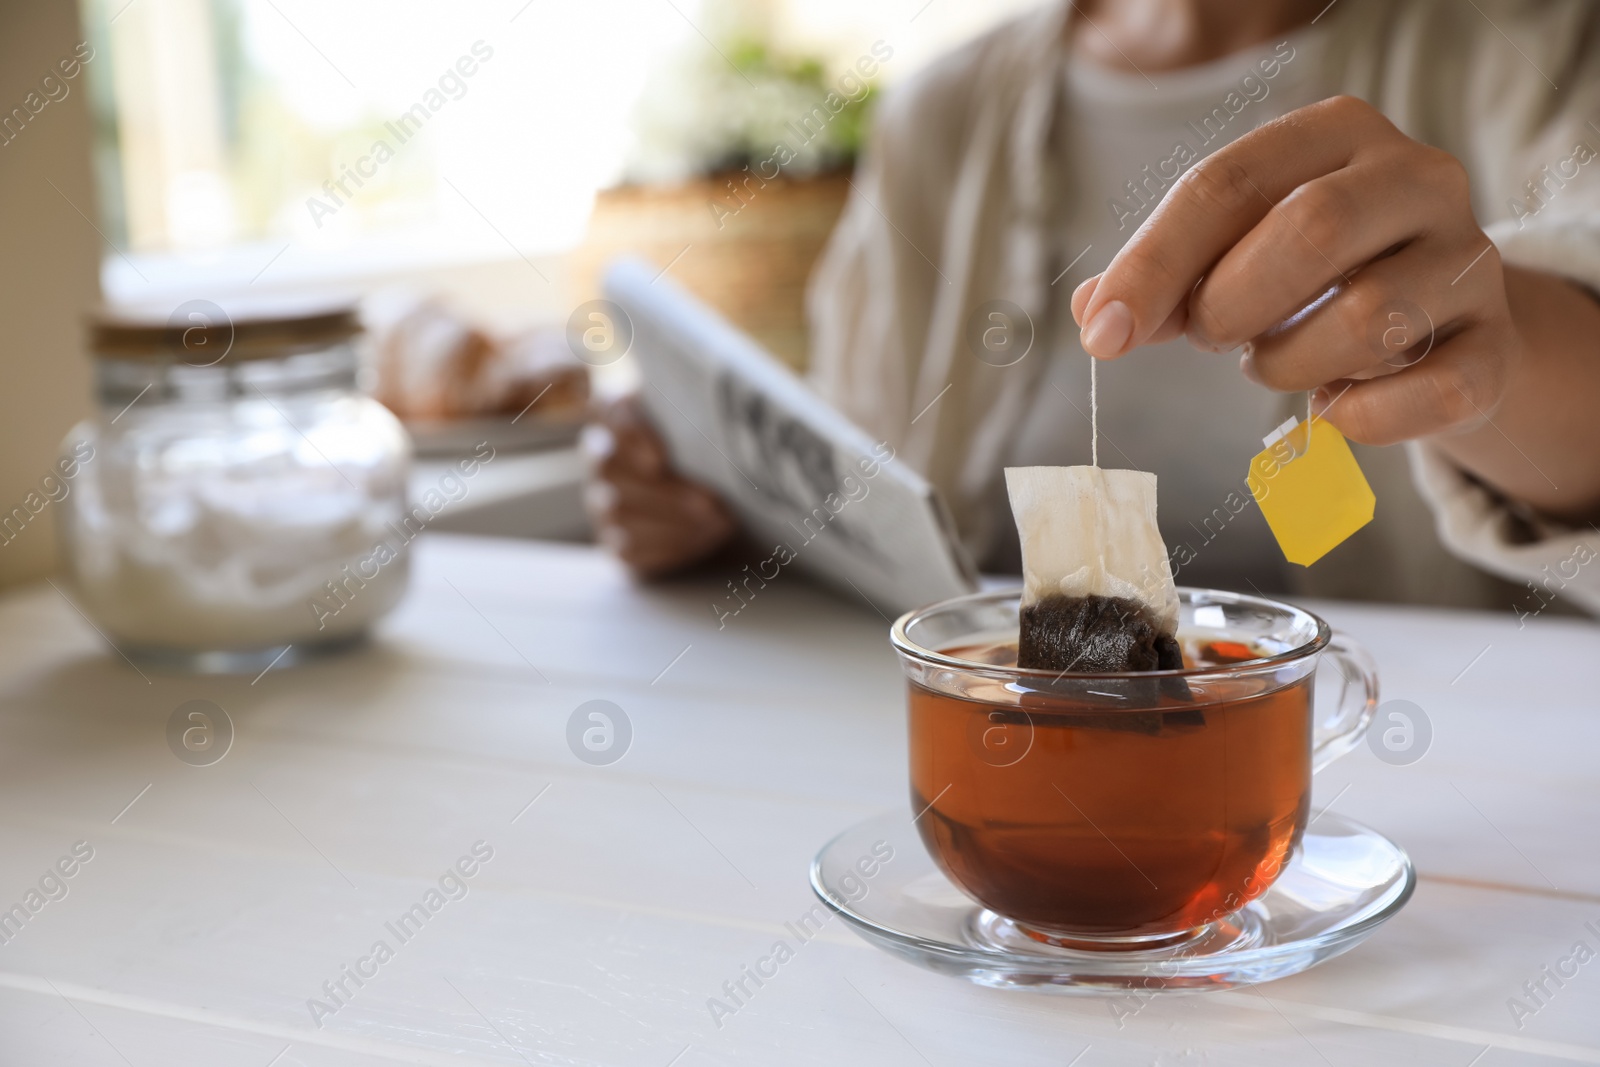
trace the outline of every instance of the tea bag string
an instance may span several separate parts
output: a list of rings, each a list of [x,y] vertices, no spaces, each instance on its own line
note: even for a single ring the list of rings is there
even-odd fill
[[[1316,390],[1312,389],[1306,392],[1307,413],[1305,421],[1305,439],[1300,452],[1302,456],[1309,452],[1313,426],[1316,417],[1313,407],[1313,398]]]
[[[1090,354],[1089,358],[1090,364],[1091,447],[1091,465],[1098,468],[1098,436],[1097,359]],[[1310,435],[1311,429],[1316,417],[1313,407],[1313,391],[1307,390],[1306,440],[1304,451],[1309,451]]]
[[[1091,462],[1094,467],[1098,467],[1098,416],[1097,393],[1097,368],[1098,360],[1090,354],[1090,393],[1091,415]]]

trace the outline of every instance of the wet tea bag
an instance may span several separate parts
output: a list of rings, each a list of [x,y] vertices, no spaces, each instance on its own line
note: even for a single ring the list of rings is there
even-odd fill
[[[1156,519],[1156,476],[1146,472],[1075,466],[1006,468],[1007,488],[1020,537],[1024,580],[1018,662],[1023,668],[1092,673],[1178,669],[1184,665],[1177,640],[1178,598]]]

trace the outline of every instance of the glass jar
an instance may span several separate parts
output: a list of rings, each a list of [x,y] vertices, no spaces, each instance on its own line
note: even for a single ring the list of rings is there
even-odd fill
[[[350,306],[225,312],[207,301],[190,301],[165,320],[106,314],[92,326],[99,412],[72,429],[63,444],[63,463],[77,466],[61,527],[67,578],[76,601],[121,653],[138,662],[204,671],[255,671],[358,639],[401,598],[408,578],[407,537],[401,537],[411,443],[389,410],[357,391],[357,316]]]

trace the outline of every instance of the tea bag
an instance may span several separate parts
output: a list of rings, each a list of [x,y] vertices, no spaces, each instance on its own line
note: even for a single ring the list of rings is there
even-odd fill
[[[1081,673],[1179,669],[1184,665],[1177,640],[1178,598],[1156,519],[1156,476],[1146,472],[1076,466],[1006,468],[1007,487],[1020,537],[1024,579],[1018,661],[1019,667]]]

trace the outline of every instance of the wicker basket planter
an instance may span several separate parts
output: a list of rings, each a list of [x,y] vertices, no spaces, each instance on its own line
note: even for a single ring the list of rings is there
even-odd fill
[[[672,187],[625,186],[603,191],[598,195],[575,265],[576,300],[599,296],[601,272],[611,259],[625,253],[637,254],[669,270],[668,276],[712,306],[798,370],[803,370],[806,356],[804,293],[809,274],[842,210],[850,187],[845,171],[803,179],[776,178],[764,183],[746,171],[713,176]]]

